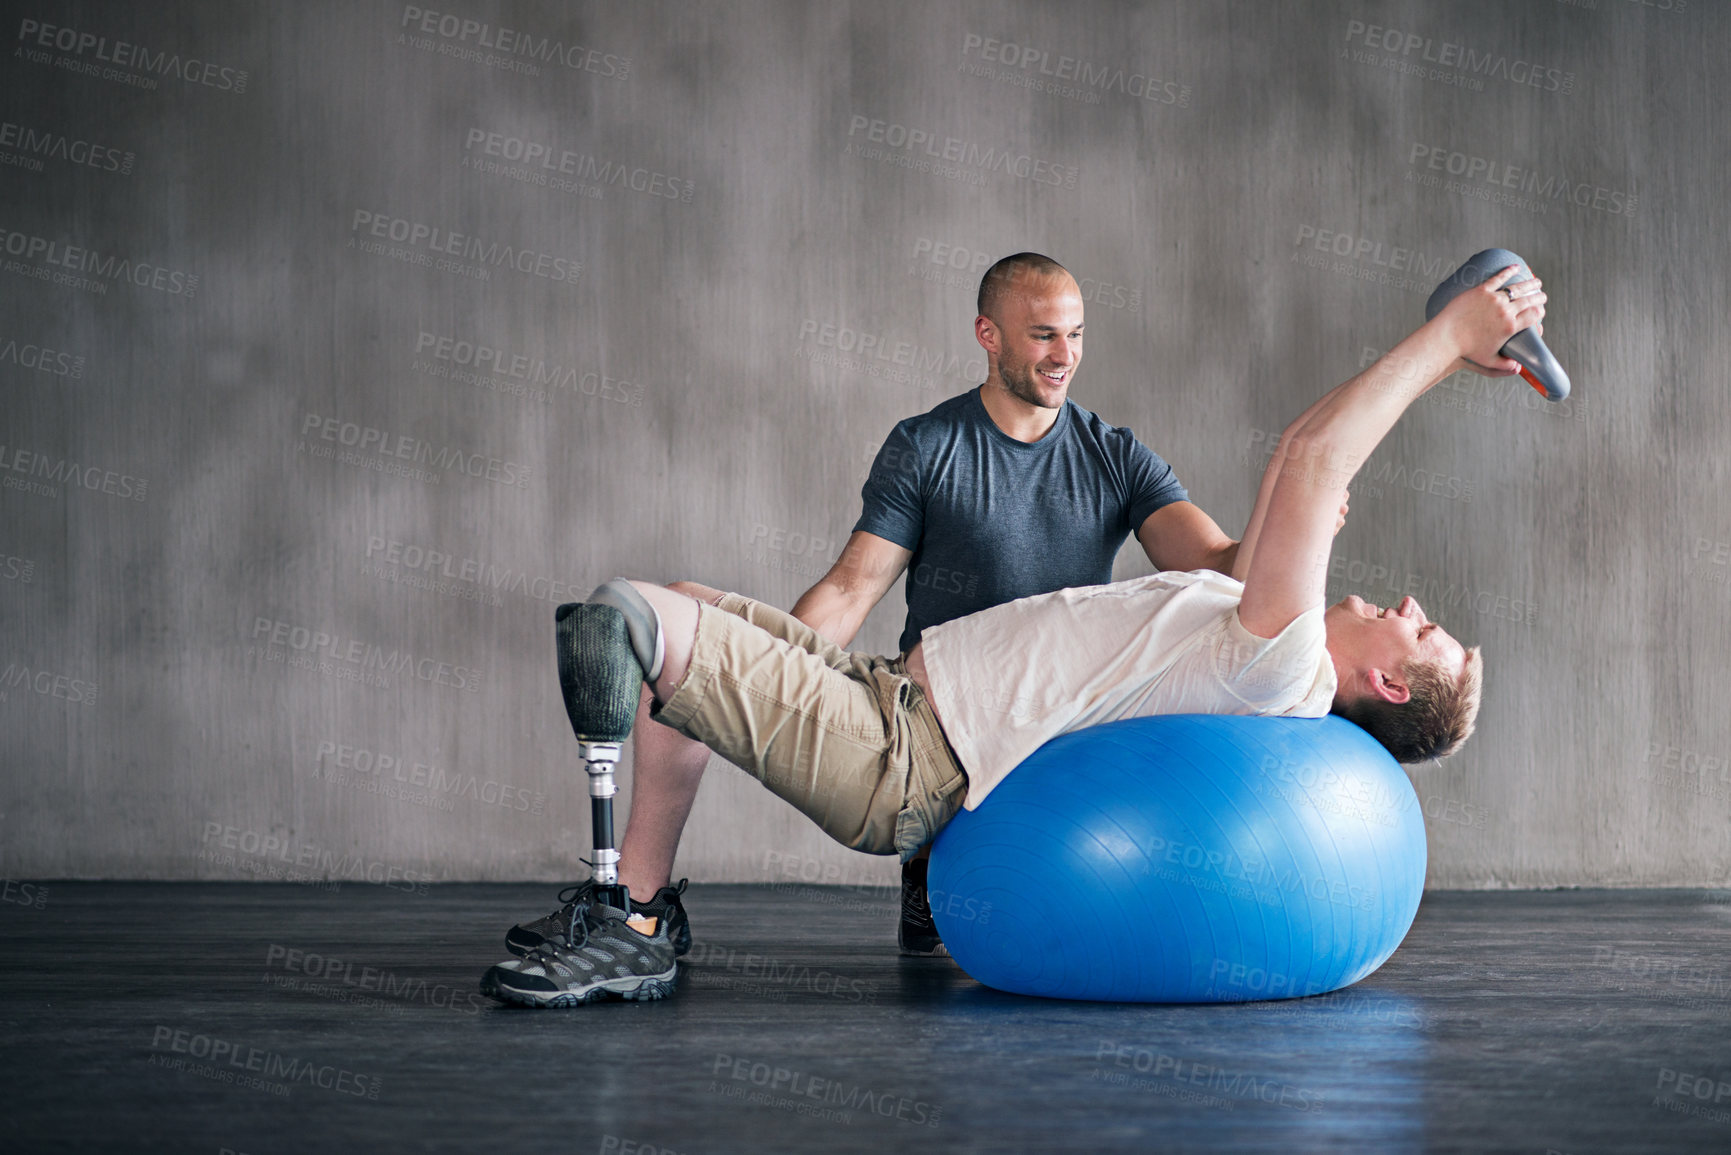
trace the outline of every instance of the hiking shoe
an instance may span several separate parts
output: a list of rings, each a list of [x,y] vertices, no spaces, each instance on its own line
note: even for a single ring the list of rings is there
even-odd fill
[[[501,1001],[537,1008],[569,1008],[609,998],[643,1002],[667,997],[675,988],[677,964],[666,918],[658,918],[653,932],[646,934],[627,924],[625,911],[602,904],[580,903],[573,907],[569,934],[563,939],[491,967],[480,980],[480,992]]]
[[[898,942],[901,955],[916,957],[947,957],[949,952],[942,942],[931,913],[927,887],[928,859],[922,858],[902,864],[901,913],[898,928]]]
[[[587,905],[593,900],[594,882],[590,880],[565,888],[557,896],[562,908],[530,923],[513,926],[506,934],[506,947],[514,955],[522,957],[539,948],[565,941],[570,934],[572,913],[578,905]],[[647,903],[631,902],[633,913],[660,917],[666,921],[676,955],[683,956],[690,950],[692,941],[688,918],[680,899],[689,882],[682,878],[677,884],[662,888]]]

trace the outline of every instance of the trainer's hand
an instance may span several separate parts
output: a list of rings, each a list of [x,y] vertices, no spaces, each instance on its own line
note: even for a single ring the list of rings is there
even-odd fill
[[[1464,366],[1482,375],[1494,377],[1509,376],[1520,371],[1519,363],[1501,355],[1500,349],[1514,334],[1528,328],[1536,328],[1541,336],[1547,297],[1539,280],[1535,276],[1505,289],[1506,282],[1519,271],[1519,266],[1508,266],[1477,287],[1461,293],[1437,315],[1447,323],[1456,340]]]
[[[1343,499],[1337,518],[1337,523],[1334,530],[1336,536],[1346,523],[1348,512],[1349,514],[1349,499]]]

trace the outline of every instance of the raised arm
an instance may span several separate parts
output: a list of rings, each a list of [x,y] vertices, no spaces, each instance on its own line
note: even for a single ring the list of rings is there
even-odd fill
[[[830,570],[799,598],[792,610],[793,615],[829,640],[844,648],[849,645],[867,616],[905,569],[913,552],[887,539],[862,531],[854,531]]]
[[[1327,562],[1335,523],[1350,481],[1409,405],[1441,379],[1463,367],[1494,376],[1513,375],[1520,367],[1498,352],[1512,334],[1541,322],[1546,298],[1536,278],[1501,292],[1514,267],[1461,294],[1432,319],[1357,376],[1331,391],[1287,427],[1269,463],[1239,551],[1238,565],[1246,587],[1238,614],[1246,630],[1261,637],[1274,637],[1301,614],[1324,603]]]
[[[1274,462],[1272,458],[1262,477],[1253,509],[1235,553],[1231,569],[1223,572],[1242,582],[1246,580],[1272,496],[1273,487],[1280,472],[1273,468]],[[1287,427],[1287,433],[1299,428],[1332,397],[1347,386],[1343,383],[1317,400]],[[1343,494],[1341,509],[1342,518],[1346,508],[1346,501]],[[1280,449],[1277,443],[1275,458],[1280,457]],[[1336,531],[1343,522],[1337,520]]]

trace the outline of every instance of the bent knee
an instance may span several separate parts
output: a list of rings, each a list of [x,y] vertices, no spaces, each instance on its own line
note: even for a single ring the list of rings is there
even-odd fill
[[[682,580],[669,583],[666,588],[672,591],[703,602],[713,606],[724,595],[725,591],[718,590],[695,582]]]

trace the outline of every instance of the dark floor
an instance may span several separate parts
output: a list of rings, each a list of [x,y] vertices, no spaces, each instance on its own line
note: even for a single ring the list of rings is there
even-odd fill
[[[472,993],[509,923],[552,909],[550,886],[439,886],[422,895],[349,882],[336,891],[288,885],[48,884],[43,892],[8,882],[0,913],[1,1150],[234,1152],[551,1151],[628,1155],[698,1155],[709,1152],[1314,1151],[1731,1152],[1731,892],[1432,893],[1405,945],[1382,970],[1346,993],[1300,1001],[1201,1007],[1131,1006],[1051,1002],[998,994],[968,980],[948,961],[897,958],[892,891],[699,885],[687,895],[696,941],[671,1000],[554,1011],[507,1010]]]

